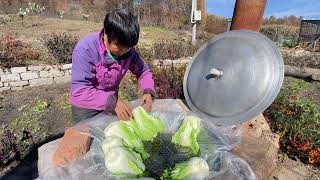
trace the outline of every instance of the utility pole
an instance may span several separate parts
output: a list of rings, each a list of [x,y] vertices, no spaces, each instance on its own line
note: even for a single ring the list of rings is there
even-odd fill
[[[231,30],[236,30],[243,29],[255,31],[259,31],[259,29],[263,21],[263,16],[267,0],[236,0],[236,2],[233,15],[231,27]]]
[[[195,44],[196,42],[196,27],[197,21],[200,21],[201,19],[201,11],[198,11],[197,8],[197,0],[192,0],[192,6],[191,15],[192,31],[192,44]]]
[[[138,12],[137,15],[138,13],[137,17],[138,15],[137,19],[139,24],[140,22],[140,8],[144,2],[144,0],[133,0],[133,5],[137,8]]]

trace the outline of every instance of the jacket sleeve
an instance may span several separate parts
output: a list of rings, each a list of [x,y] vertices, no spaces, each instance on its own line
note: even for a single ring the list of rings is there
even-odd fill
[[[93,60],[90,56],[88,52],[85,48],[75,48],[72,57],[72,69],[71,88],[71,92],[70,101],[72,105],[83,108],[99,110],[114,110],[117,102],[117,98],[118,94],[116,91],[109,91],[107,92],[103,90],[95,88],[94,83],[96,81],[95,74],[95,65]]]
[[[133,57],[132,62],[130,65],[129,70],[135,75],[136,75],[139,81],[139,86],[143,94],[150,94],[154,97],[155,95],[154,82],[151,71],[150,70],[147,64],[144,63],[141,59],[138,54],[135,50],[131,50],[133,51]]]

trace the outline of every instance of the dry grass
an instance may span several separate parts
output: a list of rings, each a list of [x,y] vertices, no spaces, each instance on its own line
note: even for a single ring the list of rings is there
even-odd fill
[[[80,38],[90,33],[98,31],[102,27],[101,23],[92,22],[90,21],[70,20],[62,19],[46,18],[34,16],[27,16],[24,21],[24,25],[22,25],[21,21],[17,16],[12,16],[13,20],[4,24],[0,25],[0,36],[8,33],[12,33],[19,38],[22,38],[28,40],[31,38],[34,39],[41,39],[45,35],[52,32],[56,33],[61,32],[66,32],[73,33],[77,34]],[[142,27],[142,35],[139,43],[146,44],[150,44],[153,40],[166,39],[172,39],[177,37],[178,35],[174,32],[159,28],[155,27]]]
[[[42,53],[41,59],[42,60],[28,63],[33,65],[44,64],[50,64],[58,61],[48,52],[48,50],[41,41],[49,34],[56,33],[71,33],[80,38],[82,38],[87,35],[91,33],[99,31],[102,27],[102,24],[90,21],[48,18],[36,16],[27,16],[25,17],[23,25],[21,19],[16,15],[0,15],[0,37],[9,33],[13,35],[19,40],[23,42],[31,44],[33,49],[38,51]],[[154,44],[154,42],[161,40],[173,40],[181,38],[177,33],[164,29],[157,27],[141,27],[141,34],[139,44],[145,47],[149,47]]]

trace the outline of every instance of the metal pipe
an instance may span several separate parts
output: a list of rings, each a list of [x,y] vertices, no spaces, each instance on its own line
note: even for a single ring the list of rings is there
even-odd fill
[[[192,0],[192,6],[191,15],[192,31],[192,44],[195,44],[196,42],[196,21],[194,19],[194,15],[197,8],[197,0]]]
[[[255,31],[259,31],[259,29],[263,21],[263,16],[267,0],[236,0],[231,26],[231,30],[238,30],[243,29]]]

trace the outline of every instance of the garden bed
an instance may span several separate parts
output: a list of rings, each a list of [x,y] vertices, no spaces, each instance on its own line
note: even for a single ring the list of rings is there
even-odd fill
[[[17,166],[25,159],[32,158],[35,148],[47,141],[61,136],[66,127],[73,125],[71,118],[70,106],[67,101],[69,85],[55,85],[46,87],[30,88],[22,91],[2,93],[0,96],[0,115],[1,119],[0,124],[1,149],[0,153],[1,162],[0,173],[0,177],[15,168],[19,167],[22,172],[24,167]],[[30,177],[29,174],[23,174],[27,177]]]
[[[279,143],[281,151],[294,159],[298,159],[305,163],[320,167],[320,95],[320,82],[315,82],[311,83],[303,80],[286,77],[282,88],[277,98],[269,108],[263,113],[268,120],[272,131],[280,135],[280,141]]]

